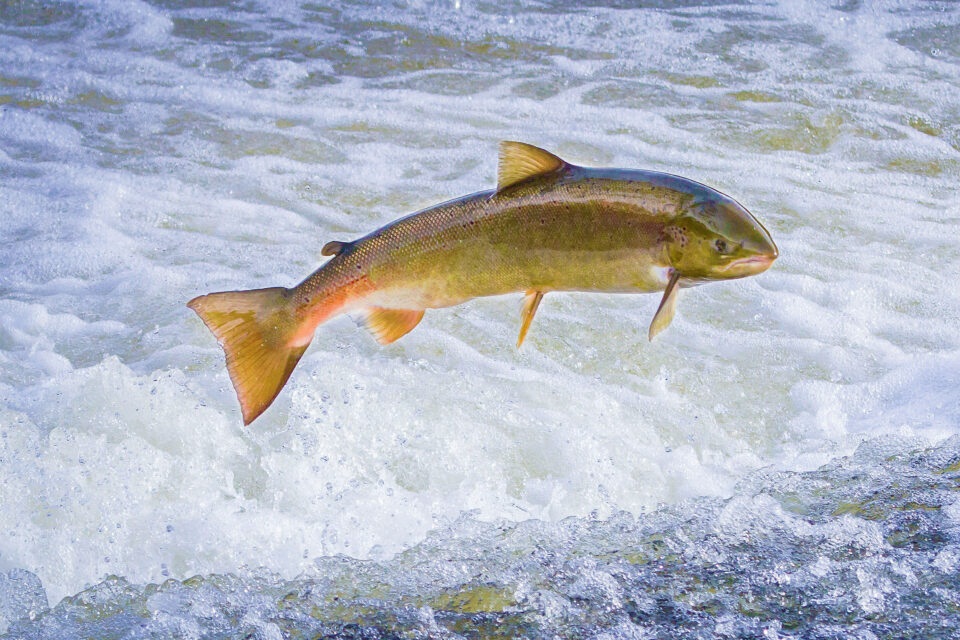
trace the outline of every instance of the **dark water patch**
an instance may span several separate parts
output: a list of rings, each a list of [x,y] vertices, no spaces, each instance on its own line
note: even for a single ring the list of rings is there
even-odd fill
[[[944,60],[955,63],[960,59],[960,39],[956,35],[959,26],[955,24],[940,24],[923,27],[916,27],[906,30],[893,32],[888,36],[895,42],[911,50],[931,58]]]
[[[0,26],[20,28],[41,27],[49,27],[63,23],[68,23],[77,19],[81,11],[71,3],[51,2],[40,0],[5,0],[0,6]]]
[[[150,0],[152,5],[162,8],[171,10],[190,9],[204,9],[225,8],[237,11],[249,8],[251,3],[243,0]]]
[[[271,35],[267,32],[257,29],[247,28],[242,22],[222,19],[177,17],[173,21],[173,36],[184,38],[200,42],[205,41],[221,44],[244,44],[265,42],[271,39]]]

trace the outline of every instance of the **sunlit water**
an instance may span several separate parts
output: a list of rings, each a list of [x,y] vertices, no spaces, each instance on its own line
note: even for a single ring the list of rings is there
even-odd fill
[[[2,0],[0,17],[0,631],[15,637],[492,637],[641,638],[664,637],[953,637],[960,624],[960,17],[960,5],[934,2],[631,3],[573,9],[562,3],[396,3],[379,7],[286,0]],[[537,143],[578,164],[664,170],[702,181],[736,197],[766,224],[782,255],[761,277],[685,290],[674,324],[651,344],[645,337],[658,297],[550,293],[521,352],[514,349],[520,296],[487,299],[428,313],[417,330],[384,348],[348,317],[324,325],[276,405],[245,429],[216,342],[184,302],[206,291],[294,284],[319,265],[325,241],[354,238],[415,209],[494,185],[499,139]]]

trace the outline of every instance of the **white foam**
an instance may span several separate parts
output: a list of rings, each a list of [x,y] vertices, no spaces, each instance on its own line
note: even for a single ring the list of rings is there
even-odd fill
[[[468,511],[483,519],[547,519],[643,511],[692,496],[731,496],[745,473],[764,467],[810,469],[881,433],[927,443],[956,433],[960,412],[953,393],[960,368],[956,170],[955,65],[889,35],[956,20],[956,15],[886,2],[843,13],[821,4],[542,13],[521,7],[509,15],[487,5],[390,9],[343,6],[336,20],[304,3],[252,3],[242,14],[211,6],[180,10],[132,0],[64,3],[64,18],[44,26],[0,25],[0,139],[0,243],[0,487],[0,522],[0,570],[26,569],[39,575],[53,601],[113,572],[141,582],[262,564],[288,576],[333,553],[385,558]],[[652,344],[645,339],[656,296],[548,295],[522,351],[514,351],[520,298],[497,298],[428,313],[420,327],[397,344],[382,349],[346,317],[323,327],[274,409],[244,430],[219,347],[183,303],[210,290],[294,284],[319,265],[319,249],[328,239],[351,239],[422,206],[494,185],[499,139],[533,141],[581,164],[654,168],[687,175],[729,192],[766,223],[782,252],[773,269],[761,277],[685,290],[675,323]],[[864,580],[864,610],[882,607],[885,585]]]

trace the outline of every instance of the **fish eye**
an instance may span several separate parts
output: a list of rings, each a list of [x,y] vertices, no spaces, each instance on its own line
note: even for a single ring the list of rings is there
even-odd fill
[[[716,239],[714,245],[716,250],[721,254],[726,254],[728,251],[728,245],[726,241],[722,239]]]

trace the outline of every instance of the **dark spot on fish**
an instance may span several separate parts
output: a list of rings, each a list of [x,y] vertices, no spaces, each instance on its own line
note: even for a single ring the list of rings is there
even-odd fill
[[[688,243],[688,237],[685,228],[671,225],[663,229],[660,236],[661,241],[669,240],[678,243],[681,248],[686,246]]]

